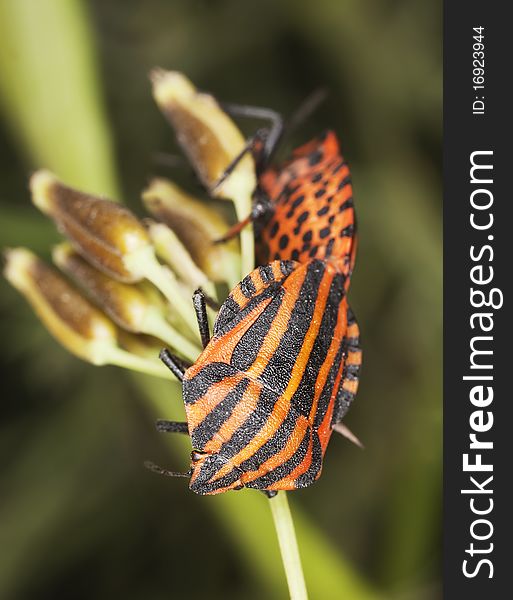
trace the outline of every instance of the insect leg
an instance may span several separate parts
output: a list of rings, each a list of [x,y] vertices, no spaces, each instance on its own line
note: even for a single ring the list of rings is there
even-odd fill
[[[219,178],[210,189],[211,194],[220,187],[223,183],[235,169],[248,152],[252,151],[257,143],[264,140],[267,135],[267,130],[259,130],[247,140],[243,148],[227,166]]]
[[[267,490],[259,490],[261,491],[270,499],[276,496],[278,492],[277,491]]]
[[[165,348],[160,351],[159,358],[177,378],[179,381],[183,381],[184,374],[189,365],[183,361],[175,355],[171,353],[168,349]]]
[[[267,167],[276,149],[284,131],[284,121],[281,115],[277,112],[271,109],[266,108],[228,103],[222,103],[221,106],[226,112],[232,116],[239,116],[264,120],[270,122],[270,126],[266,133],[261,156],[258,161],[258,170],[261,171]]]
[[[186,422],[178,422],[159,419],[156,422],[156,427],[157,431],[161,432],[170,433],[179,433],[188,434],[188,426]]]
[[[244,219],[236,223],[229,229],[223,237],[217,239],[212,243],[217,244],[224,243],[232,239],[238,235],[243,228],[251,222],[256,221],[262,217],[268,215],[272,210],[272,205],[268,198],[261,193],[257,198],[249,215]]]
[[[199,288],[194,292],[193,299],[193,303],[196,315],[203,348],[207,346],[210,340],[210,333],[207,313],[206,308],[206,299],[203,291]]]
[[[198,288],[203,294],[203,295],[206,305],[215,311],[219,311],[221,307],[221,304],[213,298],[206,293],[204,291],[202,288]]]

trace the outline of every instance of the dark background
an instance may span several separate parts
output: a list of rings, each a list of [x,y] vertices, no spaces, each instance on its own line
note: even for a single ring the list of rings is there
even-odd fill
[[[364,452],[338,437],[332,439],[321,480],[307,490],[291,494],[292,509],[308,517],[308,525],[298,524],[298,537],[311,526],[333,560],[328,567],[323,556],[309,554],[307,573],[326,569],[326,588],[310,584],[311,598],[374,598],[440,598],[441,548],[441,18],[439,2],[397,0],[297,2],[289,0],[145,1],[93,1],[81,17],[90,21],[90,37],[114,151],[121,198],[142,215],[139,194],[151,174],[165,174],[197,189],[189,173],[155,165],[155,152],[178,152],[172,135],[152,99],[147,73],[154,65],[184,71],[200,88],[211,91],[221,100],[267,106],[289,115],[314,88],[325,87],[330,93],[324,105],[285,141],[281,156],[325,127],[335,128],[352,171],[361,245],[349,298],[362,328],[364,364],[359,395],[345,422],[367,446]],[[253,545],[241,542],[242,517],[258,532],[260,513],[237,515],[236,499],[230,504],[192,495],[184,481],[159,479],[143,469],[146,457],[178,469],[187,463],[187,445],[171,447],[153,429],[154,412],[144,395],[161,397],[161,417],[180,416],[179,387],[132,376],[112,367],[94,368],[67,354],[43,329],[19,295],[0,280],[0,353],[3,364],[0,433],[0,532],[0,598],[182,598],[281,598],[286,593],[279,564],[275,574],[265,572],[265,554],[277,551],[274,537],[255,536]],[[51,226],[30,204],[26,179],[34,167],[45,166],[16,121],[16,103],[5,102],[0,128],[0,241],[3,246],[25,245],[45,256],[58,237]],[[16,67],[16,53],[0,61],[1,95],[15,80],[5,65]],[[66,102],[67,87],[74,82],[47,80],[56,103]],[[335,586],[345,580],[346,568],[359,583],[351,592]],[[0,28],[9,30],[11,14],[2,6]],[[251,501],[265,513],[265,497]],[[255,124],[243,123],[244,132],[250,134]],[[84,125],[77,114],[75,136]],[[60,142],[47,135],[48,149]]]

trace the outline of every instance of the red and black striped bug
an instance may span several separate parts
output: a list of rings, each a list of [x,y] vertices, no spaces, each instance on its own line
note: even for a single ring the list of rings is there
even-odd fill
[[[199,290],[194,297],[200,330],[205,346],[197,361],[188,368],[165,349],[161,355],[162,360],[182,381],[187,423],[159,421],[157,426],[160,431],[188,432],[192,440],[191,471],[182,474],[151,466],[162,474],[190,476],[190,489],[200,494],[215,494],[244,487],[259,489],[272,496],[279,490],[291,490],[309,486],[320,476],[323,457],[333,429],[346,413],[356,392],[361,358],[358,327],[347,304],[345,292],[346,276],[327,261],[314,259],[302,264],[292,261],[276,261],[257,268],[236,286],[219,310],[210,340],[204,296]]]
[[[339,271],[346,275],[346,289],[349,285],[351,273],[354,267],[357,246],[356,225],[351,178],[348,166],[340,151],[338,140],[333,131],[327,131],[295,150],[290,159],[279,165],[272,165],[271,161],[284,130],[284,124],[280,115],[268,109],[227,104],[223,105],[231,114],[266,119],[271,122],[271,127],[258,130],[228,168],[222,180],[231,173],[246,152],[251,151],[255,158],[257,168],[258,184],[254,194],[254,204],[252,212],[247,219],[231,228],[223,240],[232,237],[252,219],[255,223],[258,264],[265,264],[272,260],[293,260],[305,262],[313,258],[328,260],[334,263]]]
[[[268,130],[261,130],[247,145],[244,151],[252,150],[256,158],[259,181],[252,214],[232,229],[227,237],[234,235],[250,220],[257,220],[258,257],[263,262],[234,288],[218,313],[210,340],[204,294],[198,289],[193,299],[204,349],[193,365],[185,365],[165,349],[161,354],[162,360],[182,382],[187,423],[159,421],[157,427],[162,431],[189,433],[192,442],[191,469],[186,473],[176,473],[151,465],[154,470],[167,475],[190,477],[190,488],[200,494],[214,494],[245,487],[258,489],[273,497],[279,490],[291,490],[309,486],[320,476],[323,458],[332,432],[339,426],[357,391],[361,358],[358,325],[345,297],[356,254],[355,219],[349,171],[340,153],[335,135],[331,131],[296,150],[291,160],[278,168],[267,166],[282,132],[282,121],[274,112],[261,109],[230,106],[231,112],[270,118],[274,125]],[[226,177],[234,169],[242,154],[228,167]]]

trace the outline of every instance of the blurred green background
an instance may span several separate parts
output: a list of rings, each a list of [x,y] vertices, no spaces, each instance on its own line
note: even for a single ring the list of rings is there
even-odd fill
[[[58,234],[30,203],[26,180],[33,168],[47,165],[71,184],[117,197],[142,215],[139,195],[151,174],[167,175],[199,191],[188,169],[170,169],[155,162],[157,152],[178,153],[172,133],[152,101],[147,73],[154,65],[183,71],[199,86],[223,100],[271,107],[288,116],[314,88],[326,87],[330,97],[283,145],[282,156],[326,126],[336,130],[352,170],[361,244],[349,298],[362,328],[364,363],[360,393],[345,422],[365,442],[365,452],[336,435],[331,441],[322,478],[312,488],[290,494],[311,599],[352,599],[383,598],[424,600],[441,596],[441,3],[416,0],[258,0],[91,0],[0,0],[0,245],[26,245],[46,257]],[[159,478],[142,468],[145,458],[182,470],[190,450],[187,440],[169,440],[152,429],[155,417],[179,418],[183,413],[178,385],[134,376],[112,367],[94,368],[65,353],[44,331],[21,297],[0,279],[0,352],[3,366],[0,437],[0,598],[146,599],[183,598],[286,598],[287,590],[265,497],[251,490],[205,499],[188,492],[185,481]],[[242,124],[248,135],[256,124]]]

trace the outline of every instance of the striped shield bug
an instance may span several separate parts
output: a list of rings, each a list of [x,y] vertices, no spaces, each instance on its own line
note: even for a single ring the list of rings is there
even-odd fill
[[[150,468],[167,475],[190,477],[190,489],[200,494],[218,494],[232,489],[255,488],[272,497],[279,490],[291,490],[309,486],[321,475],[323,457],[332,432],[347,411],[356,392],[361,358],[358,327],[346,300],[346,276],[330,261],[313,259],[306,262],[278,261],[256,268],[235,287],[221,307],[215,321],[211,340],[207,319],[205,297],[200,290],[194,294],[194,304],[204,348],[194,365],[185,365],[165,349],[160,357],[182,382],[187,423],[158,421],[158,430],[189,433],[192,442],[191,469],[186,473],[174,473],[151,464]]]
[[[250,221],[254,221],[257,246],[257,264],[265,264],[272,260],[293,260],[305,262],[313,258],[324,259],[334,263],[339,271],[346,275],[346,290],[354,267],[357,246],[356,225],[351,178],[349,168],[341,153],[336,135],[333,131],[327,131],[295,150],[290,159],[277,166],[272,164],[272,158],[282,136],[284,125],[280,115],[269,109],[228,104],[223,105],[231,114],[266,119],[271,123],[270,128],[258,130],[249,140],[243,151],[227,169],[221,180],[228,176],[245,153],[251,151],[255,158],[259,183],[254,193],[254,207],[248,218],[232,227],[223,240],[229,239]]]

